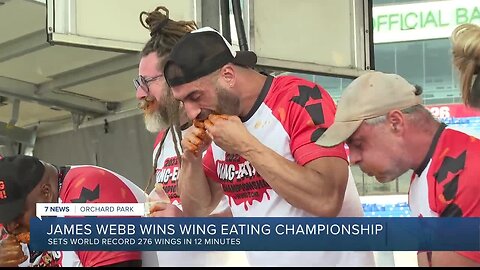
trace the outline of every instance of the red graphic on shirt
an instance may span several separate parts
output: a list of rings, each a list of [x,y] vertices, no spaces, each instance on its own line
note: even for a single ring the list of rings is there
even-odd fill
[[[179,165],[178,158],[175,156],[166,159],[162,168],[158,168],[156,174],[156,179],[157,183],[161,183],[165,192],[170,197],[171,202],[181,200],[177,192],[177,183],[179,171]]]
[[[478,181],[478,169],[479,155],[475,153],[480,152],[480,140],[465,133],[450,129],[445,129],[442,134],[437,143],[435,152],[433,154],[430,168],[428,173],[429,199],[430,208],[442,217],[480,217],[480,201],[477,190],[479,189],[480,185]]]
[[[113,173],[103,168],[88,165],[86,166],[72,167],[65,176],[63,184],[60,193],[61,201],[68,203],[84,199],[90,203],[135,203],[144,198],[137,198],[134,194],[142,194],[142,190],[123,176]],[[132,260],[137,260],[141,258],[141,251],[92,251],[86,250],[75,252],[81,264],[86,267],[96,266],[100,266]],[[62,263],[70,265],[70,260],[66,260]],[[63,259],[69,259],[69,256]]]
[[[0,199],[7,199],[7,195],[4,181],[2,180],[0,180]]]
[[[62,267],[62,259],[63,255],[61,251],[53,251],[49,252],[46,252],[42,253],[40,258],[38,259],[38,263],[34,266],[39,267]]]
[[[252,205],[254,201],[262,202],[265,193],[268,200],[270,200],[270,196],[267,191],[271,188],[265,180],[258,174],[253,166],[246,160],[240,156],[235,154],[226,154],[225,161],[221,160],[216,162],[217,174],[225,194],[229,197],[229,204],[232,205],[232,199],[237,206],[243,203],[246,211],[248,211],[248,205]]]
[[[431,159],[431,164],[427,176],[429,207],[441,217],[480,217],[480,197],[478,193],[480,189],[480,181],[478,181],[480,156],[480,140],[477,138],[466,133],[451,129],[445,129],[439,139]],[[476,251],[455,251],[459,254],[480,263],[480,252]]]

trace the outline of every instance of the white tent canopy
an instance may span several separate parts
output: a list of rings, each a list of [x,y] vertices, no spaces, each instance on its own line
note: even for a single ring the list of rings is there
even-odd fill
[[[221,30],[220,0],[6,0],[0,0],[0,153],[23,153],[34,147],[45,156],[52,145],[39,145],[39,140],[53,144],[52,136],[131,117],[141,120],[141,112],[137,109],[132,80],[138,73],[139,52],[149,37],[149,31],[141,26],[138,15],[143,11],[151,11],[161,4],[169,9],[171,18],[177,20],[195,20],[199,26],[210,26]],[[370,68],[370,38],[369,32],[370,0],[270,0],[254,1],[242,0],[242,17],[249,48],[257,52],[259,66],[275,70],[289,70],[331,75],[355,77]],[[92,138],[77,141],[87,150],[95,145]],[[230,12],[233,42],[238,45],[237,32]],[[147,133],[141,125],[129,132]],[[89,157],[81,161],[97,163],[98,158]],[[109,139],[123,146],[128,142]],[[60,153],[53,159],[64,160]],[[152,138],[152,134],[139,137]],[[151,149],[143,150],[150,155]],[[89,151],[98,155],[99,151]]]

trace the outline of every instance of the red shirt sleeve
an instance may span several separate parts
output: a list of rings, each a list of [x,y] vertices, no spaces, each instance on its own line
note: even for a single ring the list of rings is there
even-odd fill
[[[480,217],[480,182],[478,179],[480,172],[480,140],[463,133],[454,130],[446,129],[439,142],[434,153],[428,179],[429,201],[431,209],[442,217]],[[459,251],[458,253],[475,261],[480,262],[480,252],[469,252]]]
[[[293,77],[281,77],[275,78],[265,103],[271,108],[274,115],[282,124],[290,137],[290,149],[296,161],[302,166],[311,161],[321,157],[339,157],[347,160],[345,149],[343,144],[330,148],[322,147],[314,143],[333,122],[336,109],[335,103],[327,91],[320,86],[312,82]]]
[[[64,184],[60,196],[63,202],[68,203],[125,203],[134,203],[138,202],[135,196],[127,185],[115,175],[98,167],[87,166],[83,167],[72,168],[67,174],[64,180]],[[76,251],[77,254],[83,266],[88,267],[105,266],[118,263],[135,260],[141,260],[141,252],[137,251],[133,252],[121,251],[117,252],[109,251]]]

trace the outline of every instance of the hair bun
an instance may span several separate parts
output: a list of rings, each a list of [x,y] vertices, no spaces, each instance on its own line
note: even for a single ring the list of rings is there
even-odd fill
[[[140,14],[140,21],[143,27],[150,30],[150,36],[153,36],[161,33],[163,28],[167,25],[170,20],[169,17],[169,11],[166,7],[162,6],[158,6],[154,11],[150,12],[142,11]],[[146,15],[146,17],[144,20],[144,15]],[[164,10],[164,13],[160,12]]]

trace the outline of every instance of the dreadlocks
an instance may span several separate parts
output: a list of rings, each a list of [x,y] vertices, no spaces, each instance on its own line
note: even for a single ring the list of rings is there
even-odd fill
[[[165,6],[160,6],[151,12],[141,11],[139,18],[142,26],[150,31],[150,38],[145,45],[141,53],[141,57],[146,56],[155,51],[160,61],[157,69],[162,71],[166,57],[170,53],[175,44],[186,34],[198,28],[194,21],[174,21],[169,18],[169,11]],[[167,132],[172,132],[175,152],[176,152],[179,164],[181,161],[181,154],[183,149],[179,149],[178,145],[182,138],[180,123],[180,103],[174,99],[171,91],[167,91],[165,104],[169,118],[169,127],[165,132],[164,137],[169,133]],[[155,157],[152,174],[150,176],[145,191],[151,185],[156,172],[157,163],[164,143],[164,138],[163,138],[159,146],[159,149]]]
[[[140,13],[140,21],[143,27],[150,30],[150,39],[146,44],[141,53],[142,56],[145,56],[152,52],[156,52],[160,58],[171,52],[172,49],[178,40],[182,38],[186,34],[198,28],[194,21],[176,21],[169,19],[169,10],[161,5],[151,12],[146,12],[144,11]],[[166,13],[164,14],[158,10],[162,10]],[[147,16],[144,21],[143,17]]]

